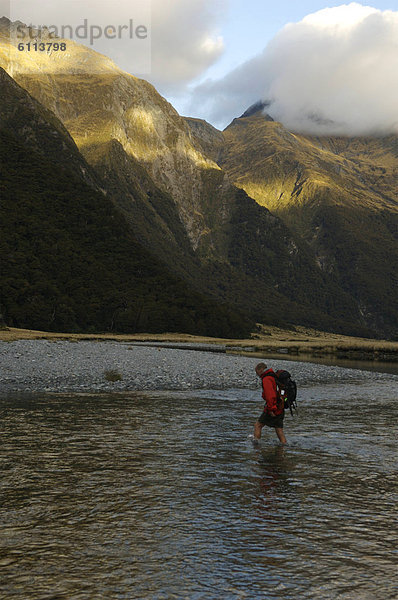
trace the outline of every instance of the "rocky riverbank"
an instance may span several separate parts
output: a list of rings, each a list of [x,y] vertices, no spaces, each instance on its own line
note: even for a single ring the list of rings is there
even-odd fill
[[[152,390],[224,389],[239,388],[256,389],[259,384],[253,369],[260,358],[210,352],[198,345],[193,351],[191,343],[185,349],[181,343],[179,349],[168,347],[164,345],[150,346],[126,342],[98,341],[79,341],[19,340],[12,342],[0,342],[0,392],[5,393],[13,391],[28,392],[80,392]],[[266,362],[274,368],[285,368],[291,371],[299,384],[317,381],[323,383],[340,380],[385,377],[381,374],[328,366],[317,365],[315,370],[313,363],[289,362],[277,358]]]
[[[242,340],[236,340],[205,337],[174,333],[152,334],[81,334],[48,332],[10,328],[0,330],[0,341],[12,342],[22,340],[77,341],[108,342],[112,341],[136,344],[140,343],[155,346],[161,345],[166,347],[208,351],[218,353],[257,353],[270,355],[275,354],[288,355],[298,359],[308,360],[314,358],[337,360],[353,360],[398,363],[398,342],[353,337],[330,333],[297,326],[293,329],[287,330],[271,326],[262,325],[250,339]]]

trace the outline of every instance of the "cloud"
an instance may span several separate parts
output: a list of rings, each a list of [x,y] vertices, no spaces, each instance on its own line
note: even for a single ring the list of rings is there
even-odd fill
[[[89,35],[84,39],[76,40],[110,57],[121,68],[133,74],[142,75],[165,93],[185,91],[186,85],[200,75],[219,58],[224,49],[224,43],[219,31],[227,12],[230,0],[136,0],[115,0],[111,2],[98,2],[98,0],[82,0],[76,2],[69,0],[22,0],[14,2],[0,0],[3,13],[13,20],[20,20],[26,24],[43,25],[56,25],[59,32],[66,23],[75,29],[86,19],[90,27],[101,28],[104,33],[108,24],[116,28],[125,27],[122,36],[113,37],[109,39],[103,34],[91,44]],[[131,20],[136,25],[148,26],[148,38],[143,39],[131,38],[129,25]]]
[[[232,118],[238,116],[252,103],[260,99],[269,100],[272,104],[267,110],[272,116],[293,130],[317,133],[352,134],[356,135],[377,132],[398,131],[398,11],[382,11],[355,3],[334,8],[328,8],[307,16],[301,22],[288,24],[271,40],[262,53],[243,64],[218,81],[206,81],[194,90],[190,108],[193,113],[200,105],[203,111],[207,111],[207,118],[216,124],[225,126]]]
[[[185,89],[185,85],[200,75],[219,58],[224,49],[224,43],[218,29],[227,8],[227,0],[216,2],[212,0],[152,0],[152,71],[149,79],[163,90],[174,92],[180,89]]]

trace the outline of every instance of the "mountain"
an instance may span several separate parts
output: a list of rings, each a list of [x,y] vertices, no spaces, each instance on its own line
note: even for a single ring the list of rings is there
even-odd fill
[[[290,132],[281,124],[266,118],[258,111],[234,120],[223,133],[225,142],[217,160],[236,185],[244,190],[261,205],[265,206],[284,221],[291,231],[307,242],[323,272],[335,276],[341,288],[356,298],[362,317],[376,330],[396,333],[398,329],[397,280],[398,266],[398,136],[392,135],[375,137],[314,137]]]
[[[224,145],[225,141],[223,133],[207,122],[197,118],[188,117],[184,117],[184,121],[189,127],[193,135],[196,142],[200,147],[203,153],[210,158],[216,163],[218,162],[220,152]]]
[[[183,119],[174,109],[150,84],[120,70],[106,57],[67,39],[67,52],[61,55],[42,53],[34,57],[18,51],[3,34],[0,47],[0,61],[15,80],[62,123],[92,170],[93,184],[99,187],[127,224],[134,237],[150,255],[163,263],[167,271],[184,280],[190,288],[219,302],[227,302],[257,321],[280,324],[296,323],[361,334],[371,333],[373,323],[361,309],[352,290],[343,288],[339,274],[325,269],[314,252],[310,239],[295,231],[282,219],[254,200],[244,191],[227,164],[224,169],[227,132],[221,133],[210,125],[197,119]]]
[[[270,102],[258,101],[252,105],[242,114],[240,118],[243,118],[250,117],[256,114],[262,114],[262,115],[265,119],[270,121],[274,121],[274,119],[268,114],[264,111],[272,104]]]
[[[1,191],[0,218],[0,257],[1,261],[0,294],[1,311],[9,325],[56,331],[181,331],[224,336],[247,335],[252,323],[227,307],[210,300],[167,271],[164,265],[139,244],[122,215],[101,191],[91,168],[80,154],[71,137],[59,121],[0,69],[0,169]]]

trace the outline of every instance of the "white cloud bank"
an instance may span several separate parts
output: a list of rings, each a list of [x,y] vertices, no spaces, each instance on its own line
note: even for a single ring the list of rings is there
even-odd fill
[[[187,0],[152,0],[152,71],[149,79],[164,92],[185,91],[185,85],[200,75],[219,58],[224,49],[223,39],[219,32],[219,28],[228,6],[226,0]]]
[[[71,26],[74,30],[87,19],[89,27],[100,27],[104,33],[108,24],[116,28],[125,27],[122,38],[108,38],[103,34],[91,44],[89,37],[78,39],[72,36],[76,40],[110,57],[121,68],[131,73],[144,76],[164,93],[185,92],[187,84],[204,73],[220,56],[224,50],[224,44],[220,29],[228,9],[229,0],[146,0],[82,0],[78,1],[60,0],[0,0],[0,16],[5,15],[14,21],[19,20],[27,24],[56,26],[60,32],[63,26]],[[134,22],[134,27],[143,25],[147,28],[148,36],[144,39],[131,38],[128,33],[130,20]]]
[[[197,114],[199,105],[203,115],[206,111],[207,119],[220,126],[224,126],[234,117],[238,116],[252,103],[260,99],[271,101],[271,106],[266,110],[275,118],[293,130],[318,133],[351,134],[355,135],[378,132],[398,131],[398,11],[382,11],[356,3],[333,8],[328,8],[307,16],[301,22],[288,24],[274,37],[261,54],[243,64],[218,81],[206,81],[195,89],[190,109]]]

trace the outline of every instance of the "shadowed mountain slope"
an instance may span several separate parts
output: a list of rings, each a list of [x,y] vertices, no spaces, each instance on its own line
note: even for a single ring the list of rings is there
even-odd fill
[[[347,332],[366,333],[369,324],[349,289],[342,289],[338,274],[327,272],[316,259],[308,240],[292,233],[283,221],[231,184],[231,179],[217,163],[225,135],[207,125],[185,121],[150,84],[121,71],[107,58],[68,40],[68,52],[63,56],[41,54],[33,60],[14,48],[3,37],[0,58],[14,78],[63,123],[106,191],[107,197],[124,216],[137,240],[165,263],[167,268],[185,279],[188,283],[220,300],[232,303],[255,319],[267,322],[299,323]]]
[[[398,136],[351,138],[313,137],[294,134],[278,123],[267,120],[259,112],[248,117],[234,120],[224,132],[225,145],[218,162],[227,172],[234,183],[243,189],[260,204],[282,218],[292,231],[308,242],[320,267],[327,273],[335,275],[343,288],[357,298],[360,311],[366,321],[376,329],[397,332],[398,322],[397,289],[398,255]]]
[[[227,307],[208,299],[168,272],[165,267],[137,242],[123,216],[87,176],[91,170],[60,123],[0,69],[0,169],[1,191],[0,218],[0,258],[1,262],[0,293],[1,311],[9,325],[47,330],[86,331],[112,330],[128,332],[143,331],[183,331],[224,336],[247,335],[252,323]]]
[[[398,329],[397,280],[398,264],[398,137],[394,135],[356,138],[307,136],[291,132],[264,113],[264,105],[250,109],[239,118],[234,120],[222,133],[224,144],[215,143],[219,165],[228,173],[231,180],[260,204],[270,209],[272,213],[280,217],[297,237],[307,243],[318,265],[327,276],[333,277],[340,287],[355,298],[362,320],[375,330],[396,337]],[[201,128],[195,127],[194,134],[199,137],[215,136],[213,130],[206,131],[207,124],[202,121]]]

